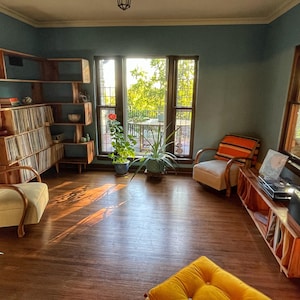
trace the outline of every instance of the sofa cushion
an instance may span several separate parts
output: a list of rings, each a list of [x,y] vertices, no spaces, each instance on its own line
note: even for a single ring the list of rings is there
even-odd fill
[[[27,210],[24,224],[35,224],[39,222],[41,218],[49,199],[48,187],[45,183],[35,182],[31,182],[29,183],[25,183],[15,184],[15,186],[19,187],[25,194],[28,200],[28,206]],[[0,227],[13,226],[17,226],[19,223],[22,215],[23,209],[23,203],[21,198],[19,194],[13,190],[5,189],[0,189]]]
[[[205,161],[198,164],[194,165],[193,170],[193,179],[203,184],[211,187],[219,191],[226,189],[226,184],[225,179],[224,172],[227,162],[223,160],[208,160],[210,161]],[[238,164],[232,164],[230,171],[230,180],[231,186],[236,186],[238,177],[239,165]]]
[[[233,275],[221,268],[206,257],[202,256],[166,280],[150,290],[148,294],[148,300],[189,300],[187,299],[200,300],[208,299],[217,300],[229,299],[250,300],[271,300],[259,291],[245,283]]]

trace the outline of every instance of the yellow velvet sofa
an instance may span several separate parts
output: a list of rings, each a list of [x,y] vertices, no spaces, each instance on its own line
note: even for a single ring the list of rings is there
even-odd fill
[[[248,285],[230,273],[224,270],[206,257],[202,256],[163,282],[151,289],[145,296],[147,300],[189,300],[187,299],[197,300],[270,300],[270,298],[266,296],[259,291]]]

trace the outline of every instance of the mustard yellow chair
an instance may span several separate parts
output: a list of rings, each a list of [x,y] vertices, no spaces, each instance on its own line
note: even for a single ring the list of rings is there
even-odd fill
[[[245,283],[233,275],[221,268],[206,257],[202,256],[160,284],[150,290],[145,296],[147,300],[187,300],[189,299],[196,300],[272,300],[271,299],[259,291]]]
[[[33,174],[30,178],[36,178],[36,181],[32,182],[25,182],[13,184],[0,184],[0,227],[18,226],[17,232],[19,237],[23,237],[25,235],[24,224],[35,224],[39,223],[49,199],[48,187],[45,183],[41,182],[41,178],[37,171],[28,166],[19,166],[0,171],[0,175],[5,176],[2,178],[9,178],[9,174],[16,172],[20,172],[20,170],[24,170]]]
[[[260,144],[259,139],[250,137],[228,134],[222,140],[219,144],[217,149],[215,148],[205,148],[198,151],[194,160],[193,173],[193,179],[198,182],[204,185],[209,186],[218,191],[226,190],[226,196],[229,197],[231,193],[231,188],[237,185],[239,167],[244,166],[248,167],[255,166]],[[210,160],[203,160],[204,154],[210,151],[214,151],[214,157]]]

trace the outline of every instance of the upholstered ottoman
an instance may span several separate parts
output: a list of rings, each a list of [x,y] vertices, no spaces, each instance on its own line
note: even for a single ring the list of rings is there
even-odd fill
[[[271,299],[257,290],[243,282],[239,279],[221,268],[206,257],[202,256],[160,284],[150,290],[146,296],[145,294],[147,300],[185,300],[189,299],[198,300],[225,300],[232,299],[241,300],[245,299],[250,300],[266,300]]]

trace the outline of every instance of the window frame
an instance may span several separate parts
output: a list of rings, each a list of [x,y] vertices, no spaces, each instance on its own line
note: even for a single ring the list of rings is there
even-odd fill
[[[107,157],[107,152],[101,150],[101,122],[99,122],[102,108],[114,108],[115,112],[118,116],[118,121],[120,121],[126,132],[126,126],[124,123],[124,115],[126,112],[124,109],[124,105],[127,101],[126,96],[126,59],[132,57],[122,56],[95,56],[94,61],[95,70],[96,112],[97,117],[96,124],[98,141],[97,154],[99,158]],[[189,154],[183,157],[178,157],[178,161],[181,163],[191,163],[193,159],[194,131],[197,93],[198,79],[198,72],[199,56],[155,56],[158,58],[166,58],[167,69],[166,71],[167,75],[166,116],[166,124],[168,124],[166,133],[167,137],[175,128],[176,114],[176,109],[185,109],[184,107],[176,107],[177,77],[178,60],[194,60],[195,62],[194,72],[193,93],[192,106],[187,108],[186,109],[191,111],[191,133],[189,149]],[[105,59],[111,59],[115,60],[115,99],[116,101],[115,106],[107,106],[101,105],[100,81],[98,69],[100,65],[100,61]],[[174,144],[171,144],[168,150],[174,154]],[[156,58],[153,56],[140,57],[143,58]]]
[[[294,60],[293,63],[289,88],[288,95],[286,103],[283,123],[281,136],[280,140],[279,151],[289,156],[288,162],[286,166],[298,175],[300,175],[300,157],[297,156],[291,153],[287,148],[290,148],[293,142],[294,138],[295,131],[295,127],[297,120],[297,114],[300,109],[300,45],[295,48]]]

